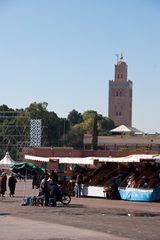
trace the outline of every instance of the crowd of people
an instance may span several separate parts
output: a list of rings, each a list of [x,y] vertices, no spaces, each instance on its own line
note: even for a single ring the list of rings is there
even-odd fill
[[[131,164],[120,166],[122,165],[114,166],[114,167],[109,165],[105,168],[104,166],[100,168],[95,170],[89,174],[87,171],[86,177],[84,173],[76,172],[76,177],[72,181],[74,184],[74,190],[73,192],[74,196],[78,198],[82,196],[83,188],[82,190],[82,185],[89,184],[91,179],[95,183],[99,181],[103,182],[104,190],[106,194],[106,198],[114,199],[118,199],[120,198],[119,194],[118,187],[147,188],[147,189],[151,188],[155,188],[160,186],[160,171],[158,167],[149,163],[143,164]],[[55,171],[51,170],[46,172],[42,175],[36,175],[32,176],[32,189],[37,189],[39,193],[38,194],[39,200],[43,195],[45,206],[48,206],[51,198],[52,200],[52,206],[56,206],[57,200],[60,195],[60,190],[59,185],[58,176]],[[0,170],[0,197],[4,197],[8,186],[9,192],[9,196],[14,198],[15,192],[16,184],[19,179],[19,177],[12,172],[8,177],[4,170]],[[108,184],[104,184],[105,180]],[[87,181],[84,180],[87,179]]]
[[[7,190],[7,176],[6,172],[2,169],[1,171],[0,169],[0,196],[4,197]],[[11,174],[8,179],[9,195],[10,197],[14,197],[15,193],[15,189],[17,181],[16,177],[15,177],[14,173],[11,173]]]
[[[60,194],[60,189],[58,180],[58,176],[55,171],[51,170],[52,171],[46,171],[44,174],[40,175],[33,175],[32,178],[32,189],[37,189],[38,191],[38,195],[39,199],[40,199],[42,195],[44,198],[44,202],[45,206],[46,206],[50,205],[49,200],[52,199],[52,206],[56,206],[57,200]],[[15,197],[16,183],[21,180],[18,175],[13,173],[13,172],[8,175],[4,170],[0,170],[0,196],[5,197],[3,196],[6,196],[7,187],[9,190],[9,196],[11,197]],[[75,197],[79,197],[83,194],[81,194],[82,190],[82,186],[83,178],[81,173],[77,173],[77,177],[75,179],[75,186],[74,190],[75,194]]]
[[[33,188],[39,189],[39,193],[38,196],[44,195],[45,201],[45,202],[46,207],[49,203],[49,198],[51,198],[54,200],[52,204],[56,206],[56,198],[57,198],[59,193],[58,182],[58,178],[57,174],[53,171],[48,172],[50,173],[46,172],[42,175],[34,175],[32,178],[32,188],[35,189]],[[9,176],[6,173],[3,169],[1,170],[0,171],[0,197],[5,197],[7,189],[8,186],[9,191],[9,195],[10,197],[14,197],[15,194],[16,184],[18,182],[19,176],[18,176],[12,172]]]

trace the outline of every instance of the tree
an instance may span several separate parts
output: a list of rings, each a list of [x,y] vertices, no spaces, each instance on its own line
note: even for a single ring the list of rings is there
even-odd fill
[[[92,149],[95,150],[97,149],[98,138],[98,134],[97,121],[97,113],[95,113],[95,115],[93,119],[93,123],[92,134]]]
[[[96,114],[97,116],[97,112],[93,110],[88,110],[86,111],[82,114],[83,120],[82,126],[84,131],[84,133],[89,133],[91,134],[93,130],[93,120],[95,116]]]
[[[65,146],[67,144],[66,140],[67,138],[67,134],[70,129],[70,125],[68,120],[66,118],[62,118],[60,119],[59,132],[59,146]]]
[[[47,138],[46,145],[49,146],[58,146],[59,144],[59,132],[60,124],[60,120],[57,115],[56,113],[52,112],[47,112],[45,118],[43,120],[45,128],[47,132]]]
[[[110,119],[106,117],[101,116],[103,115],[98,115],[99,130],[99,135],[108,135],[110,130],[114,128],[115,127],[114,122]]]
[[[114,122],[110,119],[99,114],[93,110],[87,110],[82,114],[74,109],[68,114],[67,118],[59,118],[54,111],[49,112],[47,109],[49,103],[45,102],[36,103],[38,102],[33,102],[27,108],[23,109],[13,109],[4,104],[0,106],[1,115],[0,122],[0,134],[1,150],[3,144],[3,152],[10,149],[13,153],[21,144],[21,148],[29,146],[30,138],[30,119],[42,119],[42,146],[67,146],[77,148],[83,148],[83,138],[84,134],[92,134],[92,148],[95,149],[97,148],[97,143],[98,135],[108,135],[110,130],[114,127]]]
[[[47,109],[48,103],[44,102],[40,103],[35,102],[31,104],[29,104],[31,105],[24,110],[29,114],[29,115],[31,119],[41,119],[45,117],[43,116],[47,113]]]
[[[42,121],[42,138],[43,142],[42,143],[43,145],[52,146],[58,146],[59,136],[60,120],[56,114],[57,113],[52,112],[48,112],[47,109],[48,103],[44,102],[40,103],[35,102],[31,104],[29,104],[31,105],[27,108],[25,110],[30,117],[30,119],[41,119]]]
[[[0,106],[0,111],[14,111],[14,109],[8,107],[8,106],[4,104]]]
[[[69,113],[67,118],[71,126],[82,122],[82,114],[81,113],[77,113],[79,112],[74,109]]]
[[[82,149],[83,147],[83,130],[81,129],[77,129],[73,127],[69,130],[69,131],[66,136],[66,142],[68,147],[72,147],[78,149]]]
[[[14,160],[18,159],[22,150],[22,148],[28,146],[29,140],[29,129],[28,124],[29,126],[29,120],[25,113],[23,109],[19,109],[13,110],[15,109],[10,108],[6,105],[2,105],[1,107],[0,105],[0,116],[1,114],[0,121],[0,150],[1,148],[0,155],[4,155],[5,154],[7,150],[11,155]]]

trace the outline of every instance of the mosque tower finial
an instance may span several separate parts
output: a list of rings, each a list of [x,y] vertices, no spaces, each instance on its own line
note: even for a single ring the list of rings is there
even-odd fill
[[[120,60],[123,60],[123,52],[121,52],[121,55]]]

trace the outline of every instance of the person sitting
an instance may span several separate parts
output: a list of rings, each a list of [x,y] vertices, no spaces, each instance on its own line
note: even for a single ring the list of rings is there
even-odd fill
[[[130,188],[128,187],[133,188],[136,186],[135,178],[134,180],[134,175],[132,175],[128,177],[127,182],[127,188]]]
[[[120,198],[118,189],[118,185],[116,181],[113,181],[110,186],[111,188],[111,198],[112,200],[119,199]]]
[[[116,182],[115,178],[113,178],[111,184],[109,186],[105,187],[104,191],[106,194],[106,199],[110,199],[115,200],[120,198],[119,194],[117,180]]]
[[[139,182],[138,187],[139,188],[144,188],[144,184],[146,183],[146,176],[142,176],[142,177]]]
[[[50,192],[48,186],[48,182],[47,182],[49,178],[49,175],[47,174],[46,173],[40,184],[40,187],[39,196],[42,196],[43,194],[45,202],[45,206],[48,206],[49,202]]]
[[[59,198],[60,194],[60,190],[58,184],[54,182],[50,191],[50,199],[51,199],[49,204],[51,204],[53,206],[57,206],[57,201]]]
[[[155,178],[151,178],[148,184],[148,188],[155,188],[159,186],[160,184],[160,180],[158,178],[154,177]]]

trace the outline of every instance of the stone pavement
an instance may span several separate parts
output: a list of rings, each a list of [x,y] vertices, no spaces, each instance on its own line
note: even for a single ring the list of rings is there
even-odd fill
[[[40,239],[50,240],[55,239],[59,240],[84,239],[93,239],[123,240],[121,239],[159,240],[160,230],[159,226],[160,224],[160,203],[147,203],[123,201],[115,200],[117,201],[95,198],[75,198],[73,197],[71,202],[68,206],[48,207],[21,206],[24,194],[30,196],[37,195],[38,191],[37,189],[31,189],[31,182],[29,179],[25,185],[23,181],[18,183],[16,189],[16,195],[14,198],[10,198],[7,191],[5,198],[0,197],[0,240],[4,239],[7,240],[11,239],[14,240],[36,240]]]
[[[54,223],[49,223],[27,219],[22,219],[17,217],[7,216],[1,216],[0,221],[1,230],[0,231],[0,239],[11,240],[9,239],[16,240],[31,240],[31,239],[35,240],[39,239],[40,240],[49,240],[53,239],[62,240],[62,239],[67,240],[75,239],[80,240],[84,239],[91,240],[95,240],[99,239],[104,240],[108,239],[109,240],[124,240],[124,238],[114,236],[110,234],[105,233],[92,230],[79,228],[75,227],[62,225]]]

